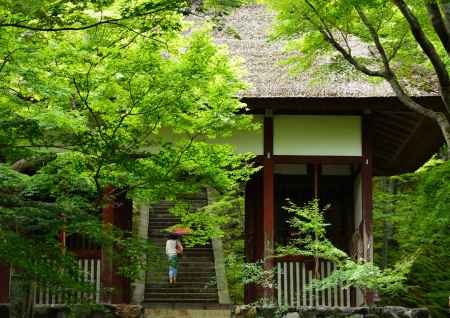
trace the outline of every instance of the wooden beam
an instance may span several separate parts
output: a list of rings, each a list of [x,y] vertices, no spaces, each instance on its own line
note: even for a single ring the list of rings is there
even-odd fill
[[[412,111],[403,105],[395,95],[390,97],[244,97],[240,100],[250,107],[250,113],[263,114],[268,107],[273,109],[274,114],[363,114],[365,110],[369,110],[373,112],[383,112],[412,113]],[[417,102],[421,104],[425,104],[430,108],[437,111],[444,111],[445,107],[442,102],[439,96],[427,96],[423,97],[412,98]]]
[[[379,114],[378,113],[378,117],[376,121],[380,123],[384,126],[388,127],[396,131],[400,134],[407,136],[409,136],[410,132],[411,126],[410,124],[401,123],[398,121],[388,116],[387,116],[383,113]]]
[[[415,126],[412,133],[401,145],[397,150],[393,157],[394,157],[394,161],[400,155],[407,145],[411,140],[417,133],[419,130],[425,119],[425,118],[422,117],[415,125]]]
[[[416,163],[424,163],[435,153],[436,153],[445,142],[441,132],[437,124],[432,120],[424,117],[420,124],[416,128],[411,136],[399,150],[394,161],[384,165],[382,171],[385,173],[382,175],[391,175],[413,171],[421,166]]]
[[[408,138],[409,134],[406,134],[402,132],[397,129],[387,125],[378,121],[374,121],[374,127],[377,135],[387,135],[394,136],[395,140],[400,142],[406,138]]]
[[[377,140],[373,143],[376,148],[376,153],[380,152],[384,152],[386,154],[390,154],[391,160],[393,160],[395,154],[402,143],[398,144],[387,138],[383,138],[379,135],[376,135]]]
[[[415,113],[406,113],[402,114],[396,113],[384,113],[385,116],[389,118],[395,122],[404,123],[408,125],[415,126],[420,118],[423,117]]]
[[[306,156],[284,155],[276,155],[273,156],[275,164],[358,164],[362,162],[362,156]]]

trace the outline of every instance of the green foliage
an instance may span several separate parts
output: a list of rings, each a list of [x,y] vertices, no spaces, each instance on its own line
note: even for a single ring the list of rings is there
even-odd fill
[[[410,271],[412,266],[413,260],[404,260],[395,264],[394,268],[390,268],[382,270],[377,266],[371,263],[363,262],[356,262],[348,258],[342,262],[338,263],[338,269],[324,279],[316,280],[307,288],[314,288],[319,290],[323,290],[337,286],[365,288],[375,290],[381,295],[388,297],[398,294],[406,290],[405,285],[406,278]]]
[[[205,10],[213,10],[216,14],[221,15],[230,13],[232,9],[237,8],[243,5],[253,2],[255,2],[251,0],[203,0],[202,3],[202,8]]]
[[[235,251],[233,250],[227,250],[225,263],[226,267],[226,275],[230,297],[234,304],[244,304],[244,292],[245,286],[244,282],[245,280],[242,276],[243,271],[242,269],[245,262],[245,257],[240,254],[244,250],[243,246],[239,248],[235,247]]]
[[[379,244],[375,246],[375,261],[380,264],[387,258],[388,265],[393,264],[404,255],[412,254],[419,251],[413,263],[405,284],[407,291],[394,298],[390,297],[383,298],[382,301],[387,304],[401,304],[416,307],[424,306],[431,309],[434,317],[447,317],[450,275],[450,271],[442,264],[447,264],[450,260],[450,255],[448,251],[449,242],[450,208],[450,165],[448,161],[444,162],[435,160],[415,173],[392,177],[389,181],[394,184],[390,189],[382,186],[381,180],[377,181],[376,185],[374,214],[375,242],[383,242],[388,227],[387,246]]]
[[[289,200],[287,200],[287,206],[282,207],[292,215],[288,221],[291,228],[294,232],[292,237],[286,246],[281,246],[277,248],[277,256],[292,255],[299,255],[312,256],[316,258],[321,258],[329,260],[337,261],[347,256],[345,253],[335,247],[326,237],[326,227],[330,225],[325,223],[324,212],[329,208],[327,207],[320,209],[319,200],[315,199],[301,207],[299,207]]]
[[[288,222],[294,232],[293,238],[289,240],[287,245],[278,247],[276,257],[290,255],[303,255],[315,257],[316,263],[316,276],[318,272],[318,260],[323,259],[333,261],[336,265],[336,270],[330,275],[324,278],[318,277],[307,287],[322,290],[339,285],[344,286],[351,286],[376,290],[383,294],[388,295],[396,294],[404,289],[403,284],[410,269],[412,264],[412,260],[404,260],[395,264],[394,268],[381,270],[377,265],[361,260],[353,260],[344,252],[335,247],[326,236],[326,224],[324,220],[324,213],[328,207],[320,208],[319,201],[315,199],[310,202],[300,207],[289,201],[288,206],[283,207],[292,215]]]
[[[245,201],[242,195],[238,199],[230,201],[233,203],[226,208],[223,213],[230,217],[227,223],[223,228],[224,235],[222,239],[224,250],[226,266],[226,273],[228,284],[229,293],[233,303],[238,304],[244,303],[244,284],[241,277],[242,273],[242,265],[245,261]]]
[[[255,284],[261,287],[266,288],[275,288],[275,271],[271,269],[264,268],[264,262],[260,261],[253,263],[242,262],[241,260],[236,259],[232,259],[228,261],[232,264],[231,265],[234,270],[234,280],[240,280],[243,285],[251,284]]]
[[[257,129],[249,116],[236,116],[245,107],[235,96],[246,86],[237,78],[238,66],[229,60],[226,52],[213,44],[206,29],[182,34],[184,21],[181,14],[190,3],[183,1],[144,0],[140,1],[89,0],[70,2],[47,0],[21,2],[5,0],[0,2],[0,184],[0,261],[20,269],[18,279],[27,286],[49,286],[81,291],[91,286],[80,286],[78,268],[69,250],[59,244],[58,235],[62,230],[68,235],[80,235],[101,247],[114,247],[114,257],[121,274],[133,279],[152,262],[158,262],[152,245],[128,233],[102,224],[98,211],[113,200],[128,198],[149,202],[165,199],[177,200],[179,194],[190,193],[209,187],[218,190],[223,197],[214,207],[206,208],[196,214],[183,212],[182,221],[195,229],[202,240],[222,233],[221,227],[228,219],[225,214],[213,213],[212,208],[224,209],[226,200],[235,196],[240,183],[248,179],[255,169],[247,164],[250,154],[236,155],[230,146],[214,143],[214,139],[230,135],[234,130]],[[110,195],[104,193],[112,188]]]
[[[392,1],[384,0],[349,1],[345,0],[336,1],[316,0],[303,1],[283,0],[265,0],[277,13],[277,20],[274,34],[274,38],[285,38],[289,40],[287,50],[294,53],[288,62],[293,65],[293,70],[300,71],[312,68],[317,72],[311,72],[312,76],[323,76],[327,73],[336,74],[336,68],[344,67],[356,74],[363,75],[357,70],[351,67],[347,60],[343,59],[330,42],[323,37],[323,31],[332,33],[337,41],[361,64],[372,69],[380,69],[384,68],[379,53],[371,53],[367,47],[374,47],[374,41],[367,26],[358,14],[358,10],[363,11],[370,25],[374,27],[389,58],[392,69],[400,78],[407,80],[406,85],[410,87],[419,87],[426,90],[432,90],[430,83],[433,73],[431,64],[410,31],[407,21]],[[417,1],[407,1],[409,5],[418,18],[425,33],[434,44],[443,60],[448,65],[448,57],[432,26],[423,2]],[[319,61],[327,62],[315,63]]]

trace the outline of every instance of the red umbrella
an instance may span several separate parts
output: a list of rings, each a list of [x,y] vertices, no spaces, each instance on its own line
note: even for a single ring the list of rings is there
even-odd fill
[[[186,227],[174,227],[176,228],[172,228],[170,232],[172,234],[178,235],[182,235],[191,234],[192,232],[192,230],[190,228]]]

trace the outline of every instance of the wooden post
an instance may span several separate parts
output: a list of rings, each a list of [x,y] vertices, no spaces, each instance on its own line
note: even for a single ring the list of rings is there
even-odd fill
[[[245,248],[246,262],[255,262],[263,258],[264,243],[263,240],[263,190],[263,179],[262,170],[252,176],[252,179],[246,184],[245,203]],[[245,303],[247,304],[255,302],[258,298],[263,296],[263,292],[259,293],[259,288],[254,284],[247,284],[245,287]],[[261,160],[259,164],[263,164],[263,160]]]
[[[9,298],[10,280],[10,266],[5,264],[0,264],[0,304],[9,302]]]
[[[361,169],[362,193],[363,231],[363,253],[365,261],[373,262],[373,233],[372,226],[373,228],[372,205],[372,184],[373,168],[372,125],[370,114],[364,114],[362,122],[362,147],[363,161]],[[374,303],[374,295],[373,291],[367,290],[365,292],[365,302],[370,305]]]
[[[112,261],[113,253],[113,248],[112,244],[104,244],[102,248],[101,255],[101,288],[105,290],[102,294],[101,301],[104,303],[111,303],[112,299],[111,296],[111,292],[107,290],[113,288],[113,259]],[[104,197],[106,204],[102,209],[102,220],[107,230],[112,230],[114,222],[114,201],[110,197],[114,190],[112,187],[108,187],[105,192]]]
[[[314,163],[314,197],[315,199],[319,199],[319,176],[320,172],[319,169],[320,167],[318,163]]]
[[[273,169],[274,165],[273,158],[273,119],[270,112],[266,112],[266,116],[264,119],[264,154],[263,177],[263,226],[264,250],[263,254],[264,258],[264,268],[267,270],[271,270],[274,265],[273,257],[274,239],[274,184]],[[273,302],[274,290],[267,288],[264,291],[264,296],[269,302]]]

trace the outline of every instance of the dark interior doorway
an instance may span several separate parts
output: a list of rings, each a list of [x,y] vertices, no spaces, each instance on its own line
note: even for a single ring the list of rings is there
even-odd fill
[[[317,192],[321,207],[330,204],[330,207],[326,213],[326,221],[331,225],[327,227],[327,236],[335,246],[349,253],[350,251],[351,238],[353,233],[353,178],[349,175],[322,175],[321,170],[316,168],[308,167],[306,175],[299,175],[277,174],[274,176],[275,214],[275,244],[286,244],[291,236],[292,232],[287,221],[289,217],[288,212],[282,208],[286,205],[287,198],[298,205],[302,205],[312,200]]]

